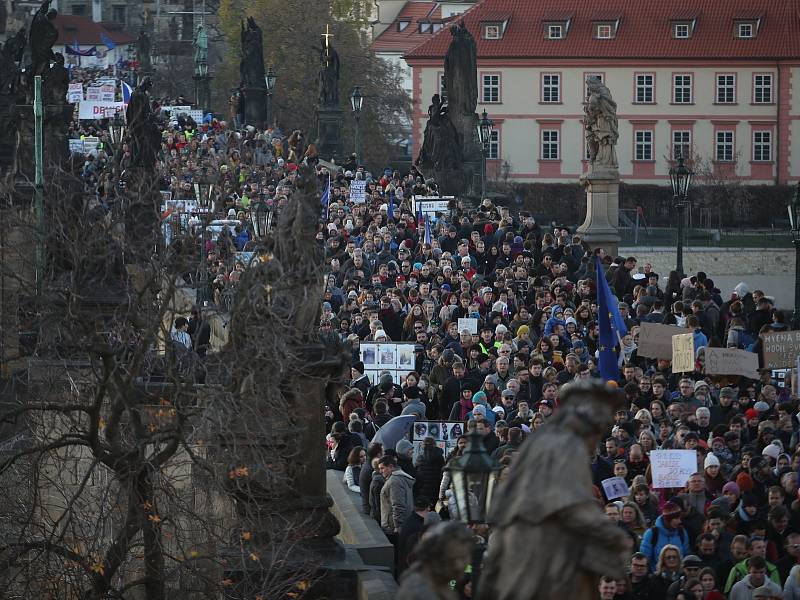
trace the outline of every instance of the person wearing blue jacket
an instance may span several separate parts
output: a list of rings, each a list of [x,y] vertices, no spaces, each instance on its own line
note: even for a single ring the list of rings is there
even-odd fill
[[[670,543],[680,549],[682,558],[690,553],[690,542],[688,533],[681,523],[681,508],[674,502],[669,501],[664,504],[662,515],[656,519],[655,525],[644,533],[640,547],[640,552],[648,558],[651,571],[655,569],[662,548]]]

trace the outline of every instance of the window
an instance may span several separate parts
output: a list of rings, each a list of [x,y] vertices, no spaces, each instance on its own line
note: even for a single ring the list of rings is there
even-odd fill
[[[397,27],[399,32],[405,31],[404,30],[409,26],[410,22],[411,21],[404,20],[400,21],[399,20]]]
[[[112,20],[114,23],[123,24],[123,26],[126,22],[127,10],[127,5],[112,5]]]
[[[654,103],[654,82],[655,78],[654,74],[637,74],[636,77],[635,103]]]
[[[753,131],[753,161],[767,162],[772,160],[771,153],[771,131]]]
[[[442,28],[442,23],[433,23],[432,26],[432,32],[435,33],[439,32]]]
[[[602,23],[595,25],[595,38],[600,39],[612,39],[614,36],[614,27],[612,24]]]
[[[482,77],[482,102],[487,103],[495,103],[500,102],[500,75],[496,74],[484,74]]]
[[[542,102],[547,103],[560,103],[560,74],[542,74]]]
[[[754,74],[754,83],[753,102],[757,104],[772,104],[772,94],[773,78],[772,74]]]
[[[500,24],[486,24],[483,29],[483,35],[484,39],[490,40],[494,40],[501,39],[502,35],[502,30]]]
[[[686,39],[690,38],[691,31],[691,27],[689,23],[674,23],[673,26],[673,37],[677,39]]]
[[[548,25],[548,39],[563,39],[563,26],[559,24],[553,25]]]
[[[87,13],[87,6],[84,4],[73,4],[71,7],[71,11],[72,15],[79,16],[85,16]]]
[[[560,160],[560,153],[559,130],[542,130],[541,135],[541,160]]]
[[[447,90],[445,74],[443,72],[439,72],[438,77],[439,75],[439,94],[441,99],[443,100],[447,98]]]
[[[717,74],[716,91],[716,102],[720,104],[730,104],[735,103],[736,97],[736,74]]]
[[[428,22],[421,22],[419,25],[419,32],[422,33],[432,33],[432,23]]]
[[[497,129],[493,129],[488,146],[488,151],[486,156],[488,160],[498,160],[500,157],[500,134]]]
[[[743,39],[749,39],[754,37],[754,28],[753,23],[749,22],[742,22],[737,24],[737,37]]]
[[[678,104],[692,104],[692,75],[688,74],[678,74],[673,76],[673,103]]]
[[[672,133],[672,155],[675,160],[681,157],[688,159],[691,155],[691,130],[674,130]]]
[[[718,161],[728,162],[733,161],[734,151],[734,132],[730,130],[716,131],[715,159]]]
[[[640,130],[635,132],[635,160],[640,161],[649,161],[653,160],[653,132],[650,130]]]

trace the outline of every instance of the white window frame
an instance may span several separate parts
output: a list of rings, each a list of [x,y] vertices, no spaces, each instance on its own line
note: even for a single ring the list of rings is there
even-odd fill
[[[614,25],[607,23],[599,23],[595,25],[595,39],[613,39],[614,35]]]
[[[492,131],[490,138],[486,155],[487,160],[500,160],[500,133],[499,129],[494,128]]]
[[[489,40],[498,40],[502,38],[502,28],[500,24],[491,23],[493,24],[485,24],[483,27],[483,38]],[[496,35],[490,35],[490,32],[496,32]]]
[[[542,160],[560,160],[560,142],[561,142],[559,129],[542,129],[540,133],[540,155]]]
[[[635,73],[635,102],[638,104],[650,104],[655,103],[655,73]],[[646,91],[649,91],[649,99],[642,99],[647,96]],[[647,83],[645,78],[649,78],[649,83]],[[643,77],[643,81],[639,79]]]
[[[753,104],[773,104],[773,86],[774,78],[772,73],[755,73],[753,77]],[[762,98],[759,101],[759,92]],[[763,80],[759,84],[759,79]],[[768,94],[768,98],[764,97]]]
[[[402,32],[403,31],[410,25],[410,21],[406,20],[402,20],[398,22],[398,27],[397,25],[398,32]]]
[[[737,78],[735,73],[719,73],[716,75],[715,98],[715,104],[736,104],[736,90]]]
[[[500,82],[500,74],[496,73],[487,73],[481,75],[481,103],[501,103],[500,89],[501,91]],[[497,81],[493,83],[487,83],[487,78],[493,78]],[[496,98],[492,99],[491,94],[487,94],[487,91],[490,92],[494,91]]]
[[[685,159],[690,158],[691,152],[692,134],[692,130],[676,130],[678,129],[672,131],[672,156],[675,161],[681,156]]]
[[[674,104],[693,104],[693,75],[688,73],[676,73],[672,75],[673,90],[672,95]],[[678,81],[680,79],[687,78],[688,83],[682,81],[679,85]],[[684,92],[688,92],[688,100],[684,99]],[[679,97],[679,89],[681,93]]]
[[[560,40],[564,38],[564,28],[562,24],[549,24],[548,27],[548,36],[547,34],[548,39]],[[557,36],[553,34],[557,32]]]
[[[755,27],[754,23],[750,22],[738,22],[737,25],[737,37],[740,39],[753,39],[755,36]],[[745,32],[749,30],[749,34],[745,36]]]
[[[752,160],[755,162],[772,162],[772,130],[754,130],[752,137]]]
[[[561,102],[561,73],[542,73],[541,78],[541,99],[542,103],[553,104],[557,104]],[[548,82],[548,78],[553,78]]]
[[[652,129],[639,129],[634,131],[635,146],[634,161],[646,161],[648,162],[653,160],[653,141],[654,137]]]
[[[423,34],[424,33],[432,33],[432,23],[430,22],[420,22],[419,27],[419,33]]]
[[[733,162],[735,154],[735,132],[730,129],[720,129],[715,132],[715,150],[714,154],[716,162]]]
[[[691,36],[691,25],[688,23],[673,23],[673,38],[678,39],[689,39]],[[685,30],[685,36],[680,34]]]

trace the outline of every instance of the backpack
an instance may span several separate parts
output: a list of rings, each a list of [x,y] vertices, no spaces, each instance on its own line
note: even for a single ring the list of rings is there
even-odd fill
[[[657,546],[660,535],[660,529],[655,525],[649,528],[652,532],[651,542],[651,546],[655,552]],[[679,529],[682,544],[686,546],[688,542],[688,534],[684,528]],[[655,559],[659,558],[656,555]]]

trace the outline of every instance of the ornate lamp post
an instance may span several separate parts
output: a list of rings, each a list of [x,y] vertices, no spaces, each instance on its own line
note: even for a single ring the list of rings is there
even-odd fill
[[[109,135],[117,153],[121,148],[126,131],[126,123],[121,113],[116,113],[113,118],[109,122]]]
[[[200,245],[199,262],[198,266],[199,272],[199,277],[196,300],[198,305],[202,306],[204,301],[208,300],[208,272],[206,263],[205,248],[206,221],[208,216],[212,214],[211,208],[215,185],[211,179],[204,177],[193,185],[198,206],[198,214],[201,224]]]
[[[256,239],[261,240],[267,235],[271,228],[272,214],[272,207],[262,200],[258,200],[251,208],[250,213],[250,217]]]
[[[791,204],[788,205],[788,209],[790,224],[790,231],[796,254],[795,281],[795,303],[792,321],[792,330],[800,330],[800,181],[797,185]]]
[[[355,121],[355,149],[357,165],[360,161],[361,154],[360,147],[359,128],[360,114],[363,107],[364,96],[362,94],[359,86],[355,86],[351,95],[351,106]]]
[[[272,124],[272,93],[276,83],[277,77],[272,66],[269,66],[267,71],[264,77],[267,91],[267,128]]]
[[[481,201],[486,195],[486,163],[494,125],[493,121],[489,118],[485,109],[478,124],[478,134],[481,145],[482,162],[481,175]]]
[[[670,168],[669,175],[673,191],[673,201],[678,213],[677,246],[677,259],[676,270],[682,278],[684,274],[683,265],[684,222],[685,210],[688,200],[688,193],[692,177],[694,174],[690,169],[685,166],[683,157],[678,157],[677,166]]]
[[[451,475],[452,485],[458,511],[458,519],[469,525],[488,525],[492,499],[501,467],[499,463],[491,457],[486,450],[480,434],[474,431],[467,435],[467,444],[462,456],[451,461],[447,468]],[[477,597],[481,563],[486,546],[484,536],[478,536],[479,541],[474,545],[472,561],[472,583],[473,597]]]

